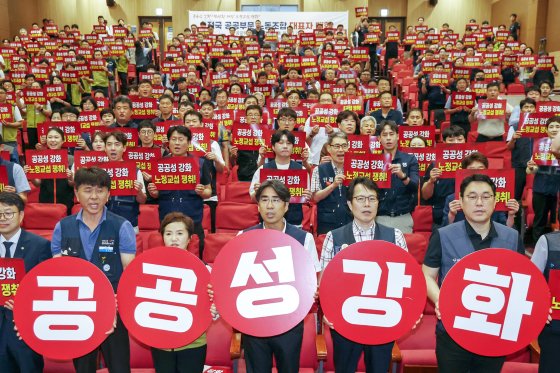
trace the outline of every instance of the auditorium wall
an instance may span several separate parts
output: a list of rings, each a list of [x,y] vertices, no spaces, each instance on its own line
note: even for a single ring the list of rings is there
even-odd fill
[[[554,0],[471,0],[467,1],[449,0],[439,0],[436,6],[430,6],[428,0],[274,0],[269,3],[282,4],[298,4],[303,11],[341,11],[348,10],[351,29],[355,24],[354,7],[369,5],[369,16],[379,16],[381,9],[388,9],[390,17],[407,17],[408,24],[414,24],[419,16],[425,17],[427,23],[432,26],[440,27],[442,23],[447,22],[458,31],[470,18],[474,18],[479,22],[487,18],[494,24],[504,23],[509,25],[509,15],[513,12],[518,13],[522,26],[521,38],[538,47],[538,40],[546,33],[548,41],[547,46],[548,51],[560,50],[560,22],[546,22],[546,14],[560,14],[560,1]],[[243,4],[260,4],[263,0],[118,0],[116,6],[109,8],[103,0],[0,0],[0,37],[12,37],[20,27],[28,27],[33,22],[38,22],[45,17],[55,19],[59,25],[77,23],[85,30],[95,23],[98,15],[103,15],[113,25],[120,17],[130,24],[138,24],[138,16],[155,16],[155,8],[162,8],[164,16],[172,16],[175,31],[181,30],[188,25],[188,10],[212,10],[235,11]]]

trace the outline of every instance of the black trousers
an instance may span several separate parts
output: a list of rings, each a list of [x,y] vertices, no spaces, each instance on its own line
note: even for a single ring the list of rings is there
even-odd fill
[[[206,357],[207,345],[204,345],[199,347],[186,349],[178,351],[169,351],[153,348],[151,350],[155,369],[157,373],[201,373],[204,369],[204,365]]]
[[[26,148],[29,149],[35,150],[35,145],[39,142],[38,133],[38,129],[36,128],[27,128],[28,142]]]
[[[128,73],[126,72],[118,72],[118,76],[120,81],[120,94],[123,95],[127,95],[128,93]]]
[[[278,373],[298,373],[303,334],[303,322],[301,322],[290,330],[282,334],[271,337],[258,337],[242,334],[242,341],[245,352],[246,367],[247,373],[264,373],[271,372],[272,368],[273,356],[274,356]]]
[[[4,373],[34,373],[43,371],[44,364],[43,357],[34,351],[22,340],[18,338],[14,329],[14,324],[12,320],[5,317],[4,313],[0,311],[0,316],[4,320],[0,320],[0,371]]]
[[[354,342],[344,337],[331,328],[331,334],[333,342],[333,356],[336,373],[352,373],[356,372],[362,352],[364,353],[364,361],[366,369],[366,373],[384,373],[388,371],[390,364],[394,342],[378,345],[365,345]]]
[[[477,137],[475,142],[484,142],[499,141],[503,141],[503,136],[491,137],[479,134]]]
[[[100,347],[105,363],[110,373],[130,373],[130,344],[127,330],[119,317],[117,317],[117,325],[113,333],[109,335]],[[77,373],[95,373],[97,368],[98,349],[95,350],[83,356],[72,360]]]
[[[547,195],[536,192],[533,192],[533,197],[532,202],[535,215],[533,223],[533,238],[535,242],[545,233],[547,228],[548,222],[548,216],[550,212],[550,222],[551,224],[556,222],[556,217],[557,195]]]
[[[500,373],[506,357],[489,357],[475,354],[468,351],[457,344],[446,332],[436,331],[436,354],[439,371],[439,373]]]
[[[215,233],[216,229],[215,230],[216,212],[218,202],[216,201],[204,201],[204,204],[208,205],[210,207],[211,219],[211,233]]]
[[[523,193],[523,191],[526,185],[527,176],[525,167],[516,167],[515,169],[514,167],[515,173],[515,196],[514,198],[519,201],[521,201]]]
[[[560,350],[560,332],[557,328],[553,329],[550,325],[546,325],[538,338],[540,349],[539,368],[538,373],[554,373],[558,372],[558,353]],[[554,321],[551,323],[559,323],[560,321]]]
[[[194,233],[195,235],[196,233],[199,238],[199,258],[202,259],[203,255],[204,245],[204,241],[205,237],[204,230],[202,226],[202,223],[194,223]]]

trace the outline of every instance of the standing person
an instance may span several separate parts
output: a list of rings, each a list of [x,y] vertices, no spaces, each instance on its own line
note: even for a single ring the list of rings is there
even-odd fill
[[[203,210],[203,200],[211,197],[212,192],[211,183],[211,162],[201,157],[199,161],[200,177],[199,181],[194,190],[165,190],[159,191],[157,187],[153,182],[148,185],[148,191],[153,198],[158,198],[159,204],[159,212],[160,222],[169,212],[180,212],[191,218],[194,222],[194,233],[198,235],[200,244],[199,247],[199,255],[202,257],[204,246],[204,231],[202,226]],[[170,128],[167,134],[169,142],[169,149],[171,153],[168,157],[194,157],[188,152],[192,137],[192,133],[190,129],[184,126],[176,126]]]
[[[64,218],[56,224],[52,235],[51,250],[53,257],[67,256],[79,258],[90,262],[100,269],[107,277],[116,292],[122,273],[129,263],[134,259],[136,251],[136,239],[133,227],[127,220],[109,211],[104,205],[109,200],[111,180],[106,171],[96,167],[78,169],[74,177],[76,198],[82,207],[78,213]],[[115,373],[130,373],[130,350],[128,332],[117,314],[117,322],[113,332],[105,340],[100,347],[81,357],[74,359],[74,367],[78,373],[90,373],[96,371],[99,348],[110,372]]]
[[[94,70],[92,73],[93,83],[91,87],[92,91],[100,90],[104,93],[105,97],[109,97],[109,81],[113,74],[109,70],[107,65],[107,61],[103,57],[103,52],[99,49],[94,51],[93,57],[95,61],[103,61],[104,65],[101,71]]]
[[[346,196],[347,204],[353,215],[353,221],[341,227],[327,233],[323,246],[320,263],[323,272],[330,261],[345,247],[354,243],[372,240],[380,240],[392,243],[408,251],[407,245],[403,233],[398,229],[388,227],[375,222],[379,200],[379,189],[375,182],[366,177],[358,177],[350,183]],[[363,351],[367,373],[383,373],[387,372],[391,359],[394,342],[378,345],[364,345],[356,343],[344,337],[336,331],[336,326],[324,318],[325,323],[331,328],[331,334],[333,341],[333,356],[336,373],[352,373],[357,371],[358,362]]]
[[[33,185],[40,188],[39,195],[39,203],[58,203],[66,205],[67,209],[67,214],[70,214],[74,203],[73,187],[70,183],[72,180],[72,174],[71,170],[73,165],[73,156],[68,154],[67,179],[34,179],[30,180]],[[46,140],[47,149],[52,150],[61,150],[64,142],[64,133],[60,128],[52,127],[47,131]],[[30,165],[24,165],[24,172],[27,173],[30,171]]]
[[[383,149],[383,154],[391,154],[391,161],[388,172],[391,178],[391,188],[380,189],[379,192],[380,201],[378,211],[377,222],[390,227],[397,228],[404,233],[412,233],[413,223],[411,213],[414,209],[418,191],[419,179],[419,167],[417,159],[412,155],[402,152],[398,148],[398,141],[399,137],[397,124],[391,121],[383,121],[380,125],[380,134],[379,138]]]
[[[299,364],[303,335],[303,321],[291,329],[280,335],[269,337],[258,337],[242,334],[242,341],[244,348],[248,373],[261,373],[272,372],[272,358],[275,358],[278,373],[297,373],[299,369]],[[256,198],[262,222],[243,231],[245,232],[257,229],[269,229],[282,232],[296,239],[310,255],[316,272],[320,270],[315,243],[312,235],[286,222],[284,216],[289,208],[290,193],[287,187],[278,180],[267,180],[261,184],[256,193]]]
[[[466,138],[471,128],[470,122],[468,117],[472,109],[468,108],[465,106],[460,106],[455,108],[451,108],[451,100],[452,98],[450,94],[445,105],[445,114],[450,114],[450,121],[451,125],[457,125],[463,129],[465,133]],[[460,78],[455,82],[457,93],[462,93],[466,92],[469,85],[468,80],[464,78]]]
[[[116,97],[113,101],[113,112],[115,120],[109,127],[114,128],[119,128],[123,127],[132,128],[137,128],[137,124],[132,119],[132,113],[133,115],[132,106],[132,102],[128,96],[121,95]]]
[[[0,258],[22,258],[24,262],[26,273],[38,264],[52,257],[50,250],[50,242],[44,238],[22,229],[21,225],[24,217],[24,200],[18,195],[11,192],[0,192],[0,243]],[[14,373],[18,372],[25,373],[43,372],[44,364],[43,357],[31,349],[24,341],[19,338],[14,330],[13,319],[13,299],[9,299],[0,309],[0,364],[3,372]]]
[[[393,98],[392,94],[388,91],[384,91],[379,94],[379,101],[380,99],[381,108],[371,112],[368,114],[375,119],[378,124],[385,120],[394,122],[398,125],[403,125],[403,116],[401,112],[393,109]]]
[[[560,190],[560,174],[557,167],[553,166],[538,166],[532,158],[527,164],[526,174],[536,174],[534,179],[533,188],[533,196],[532,203],[535,214],[533,225],[533,238],[535,243],[544,233],[548,225],[550,213],[550,225],[554,224],[557,220],[557,209],[558,193]],[[554,140],[560,132],[560,116],[553,116],[547,120],[547,135],[549,139]]]
[[[286,129],[276,131],[272,136],[271,141],[271,145],[275,155],[275,158],[264,164],[255,172],[249,188],[249,193],[252,199],[256,201],[256,192],[259,188],[260,184],[260,173],[262,169],[297,170],[301,170],[305,169],[301,164],[295,161],[291,160],[292,151],[295,140],[293,133]],[[302,204],[290,204],[285,217],[288,223],[301,228],[303,218],[303,209]],[[303,192],[303,196],[308,200],[312,199],[310,191],[306,188]]]
[[[513,37],[514,41],[518,41],[519,37],[520,24],[517,20],[517,14],[513,12],[510,16],[510,19],[511,23],[509,27],[509,31],[511,36]]]
[[[110,211],[128,220],[132,225],[136,233],[138,233],[138,217],[140,212],[139,205],[145,203],[147,199],[143,176],[141,171],[136,169],[136,179],[134,182],[134,188],[136,191],[136,195],[124,196],[110,196],[107,206]],[[105,137],[105,151],[110,162],[124,162],[123,155],[126,148],[127,138],[121,131],[113,131]]]
[[[136,69],[137,83],[139,82],[140,76],[140,72],[147,72],[147,69],[150,62],[150,58],[149,55],[153,48],[149,40],[150,39],[141,39],[135,41],[134,46],[134,53]]]
[[[445,206],[445,201],[447,196],[455,192],[455,178],[441,178],[442,173],[441,169],[437,168],[434,162],[428,168],[423,178],[423,183],[421,189],[421,197],[427,204],[432,205],[432,217],[435,226],[441,226],[443,217],[443,210]],[[442,135],[444,144],[461,144],[466,142],[464,130],[461,127],[453,125],[443,130]]]
[[[317,234],[323,234],[340,227],[351,221],[351,216],[346,203],[346,199],[347,187],[343,185],[345,177],[344,172],[344,158],[349,148],[348,138],[345,133],[338,132],[334,132],[329,135],[327,142],[327,148],[330,155],[331,161],[321,164],[312,171],[311,191],[313,200],[317,203],[317,217],[318,223],[317,230]]]
[[[254,173],[258,167],[257,161],[260,153],[256,150],[240,150],[235,146],[230,147],[230,155],[236,162],[238,166],[237,174],[239,181],[251,181]],[[245,108],[247,124],[256,128],[260,128],[261,124],[263,109],[258,105],[250,105]]]
[[[517,231],[490,220],[496,204],[495,197],[496,187],[492,180],[486,175],[475,174],[467,177],[461,182],[460,191],[461,206],[465,216],[465,220],[435,230],[431,237],[422,268],[427,282],[428,297],[435,305],[435,310],[438,320],[436,328],[436,356],[440,373],[477,372],[499,373],[505,360],[505,356],[497,357],[490,357],[478,355],[468,351],[457,344],[445,330],[442,323],[439,308],[440,287],[447,274],[457,260],[475,251],[490,248],[501,248],[524,253],[524,248]]]
[[[2,143],[11,146],[15,148],[17,153],[17,137],[19,133],[19,129],[22,125],[23,120],[19,108],[15,104],[11,104],[11,111],[12,121],[3,120],[1,121],[2,127]],[[0,104],[7,104],[7,93],[6,88],[0,87]]]
[[[478,102],[469,114],[469,120],[471,123],[478,120],[478,130],[477,128],[478,136],[475,142],[502,141],[503,139],[503,135],[505,132],[505,124],[509,119],[509,117],[513,110],[512,106],[506,102],[506,119],[487,119],[484,117],[479,117],[480,112]],[[486,93],[488,100],[499,100],[504,98],[500,97],[500,84],[497,82],[492,82],[487,84]]]
[[[390,59],[397,59],[398,57],[398,50],[400,43],[400,41],[387,41],[387,39],[384,43],[385,51],[386,49],[385,56],[385,60],[384,75],[388,75],[388,71],[389,63]],[[396,26],[394,25],[390,25],[388,31],[389,32],[396,32],[397,30]]]
[[[559,255],[560,249],[560,232],[553,232],[541,236],[536,243],[534,251],[531,260],[543,273],[548,283],[551,272],[560,268],[560,259]],[[557,355],[560,348],[560,320],[553,319],[549,325],[545,325],[538,338],[540,350],[539,359],[539,373],[553,373],[557,371]]]

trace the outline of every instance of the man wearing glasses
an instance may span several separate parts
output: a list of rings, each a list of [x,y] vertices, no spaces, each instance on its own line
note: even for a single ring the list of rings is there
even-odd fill
[[[380,240],[393,243],[407,251],[407,245],[403,234],[400,230],[384,226],[375,222],[379,201],[379,188],[373,180],[363,177],[358,177],[351,182],[346,193],[347,204],[353,216],[353,221],[326,234],[320,261],[322,271],[336,254],[349,245],[358,242],[370,240]],[[391,359],[392,350],[394,342],[378,345],[364,345],[353,342],[339,334],[336,330],[336,326],[324,318],[325,323],[330,327],[333,343],[333,356],[336,373],[349,373],[357,371],[357,367],[360,356],[364,352],[364,361],[367,371],[375,373],[387,372]]]
[[[347,187],[343,185],[344,179],[344,158],[349,146],[347,134],[340,132],[334,132],[329,135],[327,142],[327,148],[332,161],[321,164],[313,170],[311,185],[311,191],[313,200],[317,203],[317,235],[324,234],[330,231],[345,225],[352,220],[346,201]]]
[[[488,175],[474,174],[465,178],[460,185],[460,201],[465,220],[457,222],[436,230],[432,234],[422,268],[427,282],[428,297],[435,305],[436,316],[440,319],[439,304],[440,285],[444,280],[447,273],[458,260],[475,251],[490,248],[504,248],[524,254],[524,247],[517,231],[491,220],[495,207],[496,186]],[[436,355],[440,372],[444,373],[472,371],[500,372],[506,357],[486,357],[469,352],[458,345],[445,330],[439,319],[436,328]]]
[[[22,229],[21,225],[24,215],[24,201],[19,195],[9,192],[0,192],[0,258],[22,258],[27,272],[39,263],[52,257],[50,250],[50,244],[48,240]],[[10,298],[0,309],[0,365],[3,372],[42,372],[44,363],[42,356],[33,351],[24,341],[17,337],[14,327],[12,313],[14,301]]]

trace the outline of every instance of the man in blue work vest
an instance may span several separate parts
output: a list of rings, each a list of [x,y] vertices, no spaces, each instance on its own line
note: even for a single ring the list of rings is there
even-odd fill
[[[134,230],[130,222],[124,218],[108,211],[105,205],[108,201],[111,181],[106,171],[97,167],[79,169],[74,176],[76,198],[82,207],[78,213],[64,218],[56,224],[52,237],[51,250],[53,257],[68,256],[79,258],[89,261],[100,269],[108,278],[116,292],[121,275],[128,264],[134,259],[136,251],[136,238]],[[118,316],[115,329],[100,346],[106,365],[111,373],[130,373],[130,350],[128,333],[122,322]],[[88,373],[96,371],[97,366],[98,348],[90,353],[73,360],[77,373]]]
[[[432,234],[422,268],[427,282],[428,297],[435,305],[435,310],[438,321],[436,328],[436,354],[439,371],[443,373],[472,372],[500,372],[505,360],[505,356],[497,357],[482,356],[468,351],[457,344],[444,329],[439,310],[439,301],[440,287],[448,272],[458,260],[475,251],[490,248],[504,248],[524,254],[524,247],[517,231],[491,220],[495,207],[496,186],[488,175],[474,174],[465,178],[460,185],[460,197],[461,207],[466,219],[438,229]]]

